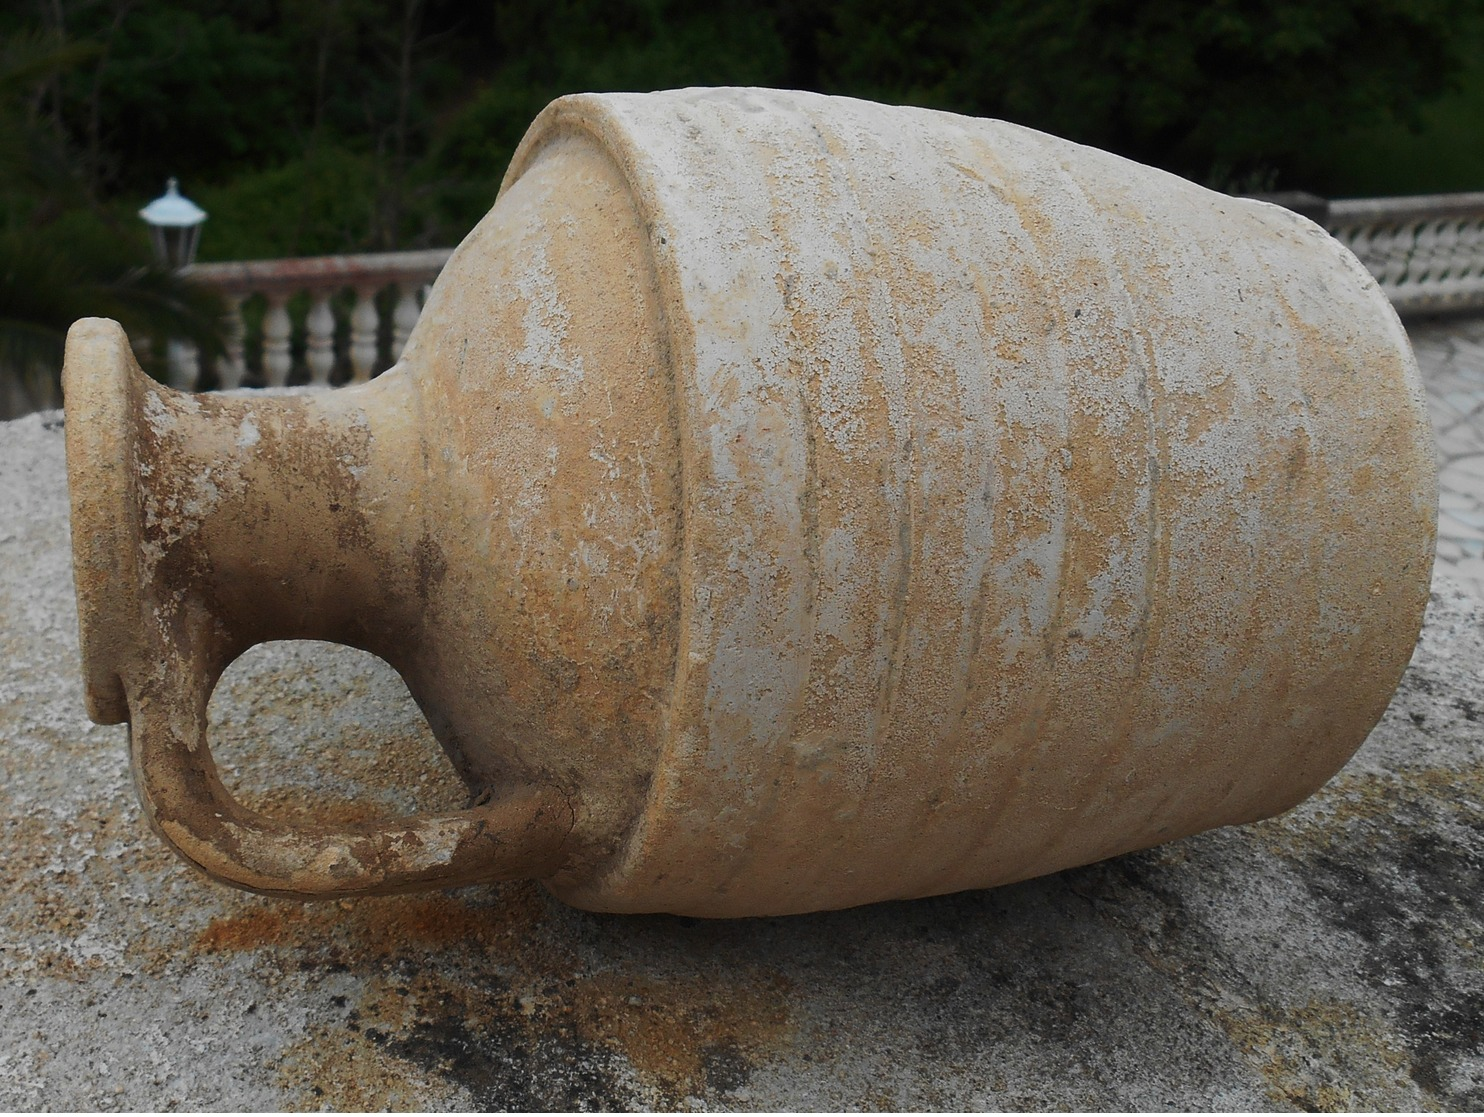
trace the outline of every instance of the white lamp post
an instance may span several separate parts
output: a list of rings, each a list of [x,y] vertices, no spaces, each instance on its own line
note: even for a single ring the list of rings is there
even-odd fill
[[[177,180],[172,176],[168,181],[166,193],[153,201],[140,211],[140,215],[149,226],[155,254],[159,263],[172,271],[179,271],[194,262],[198,243],[200,227],[207,216],[206,212],[179,193]],[[200,369],[199,353],[195,345],[182,339],[172,338],[167,342],[167,363],[171,385],[182,390],[193,390],[197,385]]]
[[[168,180],[166,193],[139,211],[140,215],[149,226],[156,256],[160,263],[172,270],[178,270],[192,263],[196,253],[201,225],[208,213],[179,193],[177,180],[173,177]]]

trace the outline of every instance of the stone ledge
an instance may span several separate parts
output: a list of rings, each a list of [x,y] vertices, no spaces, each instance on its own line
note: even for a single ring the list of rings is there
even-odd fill
[[[193,876],[147,829],[134,802],[121,727],[91,726],[82,709],[71,580],[60,416],[50,413],[0,425],[0,806],[6,833],[0,872],[0,1109],[562,1108],[1484,1109],[1484,1012],[1484,611],[1449,583],[1436,584],[1422,640],[1391,708],[1354,761],[1317,796],[1280,819],[1215,832],[1013,887],[806,917],[728,922],[594,915],[564,908],[531,884],[312,906],[241,895]],[[325,645],[273,644],[243,656],[220,686],[211,709],[224,769],[243,795],[266,809],[398,810],[457,802],[458,790],[395,675],[370,657]]]

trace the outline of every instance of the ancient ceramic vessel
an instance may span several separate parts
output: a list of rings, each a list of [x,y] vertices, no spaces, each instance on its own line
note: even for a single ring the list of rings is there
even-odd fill
[[[1372,278],[1319,228],[1284,209],[1214,194],[1168,174],[1009,124],[797,92],[697,90],[562,98],[538,117],[514,159],[495,207],[447,264],[399,366],[368,385],[302,398],[184,396],[142,378],[116,325],[87,319],[69,337],[65,385],[76,573],[90,714],[130,722],[136,778],[155,827],[188,859],[218,879],[263,892],[320,897],[532,876],[583,908],[724,916],[796,912],[1005,883],[1290,808],[1336,772],[1379,718],[1410,656],[1427,598],[1434,536],[1435,472],[1418,376],[1403,330]],[[346,828],[292,829],[241,808],[217,780],[205,736],[205,705],[223,668],[254,642],[311,636],[366,648],[398,668],[472,792],[468,811]]]

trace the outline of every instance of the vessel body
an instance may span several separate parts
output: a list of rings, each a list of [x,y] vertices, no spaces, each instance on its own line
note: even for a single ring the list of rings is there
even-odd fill
[[[1342,766],[1383,712],[1414,646],[1430,581],[1436,493],[1430,431],[1406,335],[1370,275],[1319,227],[1278,207],[1219,196],[1168,174],[1010,124],[789,91],[689,90],[565,97],[540,115],[515,156],[495,207],[444,268],[396,370],[294,412],[350,462],[322,514],[331,525],[356,508],[360,532],[333,531],[325,560],[390,571],[355,608],[386,623],[350,623],[331,604],[280,603],[293,629],[213,588],[224,633],[201,658],[208,685],[243,645],[283,635],[318,635],[369,647],[399,668],[479,804],[530,803],[528,872],[503,848],[485,875],[538,875],[560,898],[590,909],[728,916],[799,912],[1001,884],[1288,809]],[[284,400],[202,405],[145,387],[182,430],[272,426]],[[263,890],[317,895],[378,874],[363,852],[315,854],[340,875],[232,878]],[[179,436],[175,475],[200,476],[212,453],[205,435]],[[481,879],[473,837],[445,841],[457,880]],[[423,875],[388,878],[387,888],[437,883],[435,838],[419,836]],[[116,652],[96,674],[137,692]],[[212,533],[183,528],[165,550]]]

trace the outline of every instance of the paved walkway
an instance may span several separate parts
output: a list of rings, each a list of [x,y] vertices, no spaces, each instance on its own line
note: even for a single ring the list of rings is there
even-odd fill
[[[1409,331],[1426,386],[1429,408],[1437,437],[1440,472],[1440,504],[1436,573],[1454,578],[1475,596],[1484,601],[1484,316],[1411,324]]]

